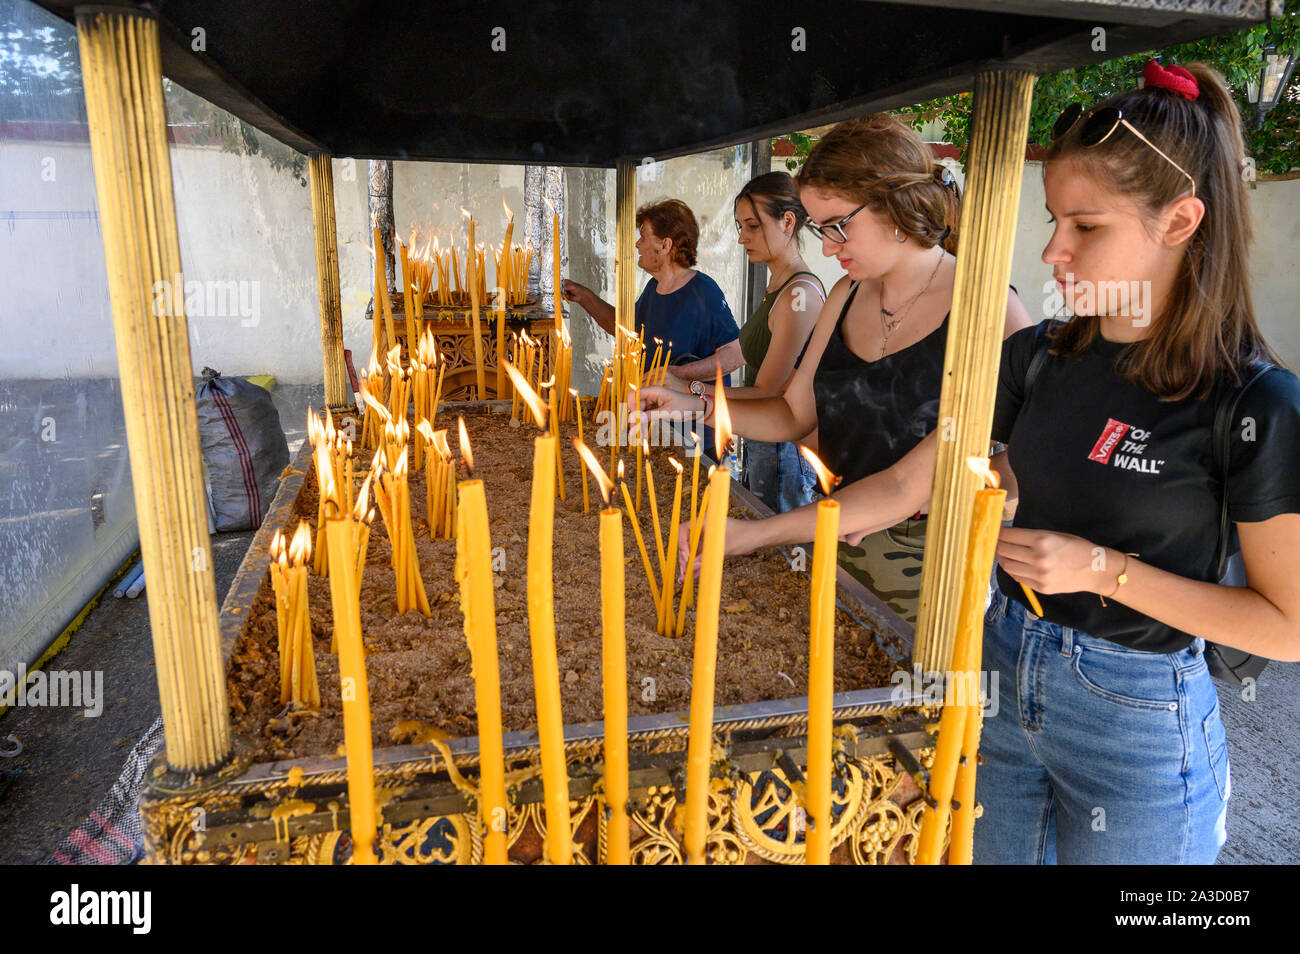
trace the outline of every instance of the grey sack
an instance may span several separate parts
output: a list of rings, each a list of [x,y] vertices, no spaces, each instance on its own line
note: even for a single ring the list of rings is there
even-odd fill
[[[207,473],[209,506],[215,530],[224,532],[254,529],[259,526],[274,496],[281,474],[289,462],[288,446],[270,392],[240,376],[226,378],[209,368],[203,368],[203,379],[195,394],[202,453]]]

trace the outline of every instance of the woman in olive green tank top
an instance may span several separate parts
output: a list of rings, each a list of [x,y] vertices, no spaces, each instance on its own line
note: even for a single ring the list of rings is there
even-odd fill
[[[769,277],[766,294],[740,331],[740,346],[746,362],[742,379],[744,396],[765,397],[781,395],[810,336],[825,297],[821,282],[806,266],[799,249],[802,227],[807,217],[789,173],[771,172],[752,179],[739,193],[733,205],[739,243],[745,250],[749,262],[767,266]],[[815,481],[812,470],[791,442],[772,443],[745,439],[742,445],[745,485],[777,513],[811,502]],[[690,382],[669,380],[669,385],[683,391]]]

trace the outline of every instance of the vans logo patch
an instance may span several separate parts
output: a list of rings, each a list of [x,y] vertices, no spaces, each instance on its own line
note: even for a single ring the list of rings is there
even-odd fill
[[[1088,459],[1104,464],[1109,463],[1113,451],[1125,434],[1130,430],[1130,426],[1113,419],[1108,419],[1107,423],[1089,455]]]
[[[1158,474],[1165,461],[1145,459],[1145,455],[1151,435],[1149,431],[1131,426],[1113,419],[1109,418],[1087,459],[1103,464],[1143,473]]]

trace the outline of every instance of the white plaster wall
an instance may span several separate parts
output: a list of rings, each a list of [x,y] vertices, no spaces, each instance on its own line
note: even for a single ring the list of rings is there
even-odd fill
[[[321,368],[309,194],[288,172],[273,170],[261,156],[241,156],[209,148],[173,147],[171,152],[185,281],[240,282],[245,306],[220,315],[189,313],[192,359],[196,372],[207,364],[229,374],[271,373],[288,382],[319,381]],[[0,141],[0,213],[8,227],[0,230],[0,377],[43,378],[116,375],[116,361],[88,144]],[[394,177],[395,221],[404,240],[413,223],[462,244],[466,232],[461,206],[474,211],[479,242],[499,243],[504,235],[503,195],[522,226],[524,167],[397,162]],[[701,225],[699,266],[722,286],[739,324],[745,266],[735,243],[731,200],[749,176],[747,146],[659,163],[638,173],[637,205],[675,195],[693,208]],[[1300,291],[1300,181],[1264,181],[1250,193],[1257,235],[1250,262],[1257,314],[1268,338],[1289,365],[1300,368],[1300,327],[1293,307]],[[371,330],[363,315],[371,293],[365,161],[334,160],[345,344],[359,366],[367,359]],[[613,171],[574,169],[567,173],[569,275],[613,299]],[[1050,270],[1039,258],[1051,231],[1043,205],[1041,163],[1027,163],[1015,238],[1012,278],[1033,317],[1043,317]],[[569,308],[579,352],[592,371],[608,353],[608,343],[580,309]],[[805,258],[829,288],[843,273],[833,258],[824,258],[816,241],[805,241]],[[638,271],[638,294],[649,277]],[[52,160],[54,180],[42,178]]]

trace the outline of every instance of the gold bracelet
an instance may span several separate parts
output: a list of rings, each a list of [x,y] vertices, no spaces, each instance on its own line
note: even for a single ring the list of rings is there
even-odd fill
[[[1115,587],[1109,595],[1112,599],[1123,584],[1127,583],[1128,579],[1126,570],[1127,566],[1127,555],[1138,556],[1138,553],[1125,553],[1125,559],[1121,571],[1117,577],[1117,581]],[[1098,594],[1103,607],[1107,606],[1106,597]]]

